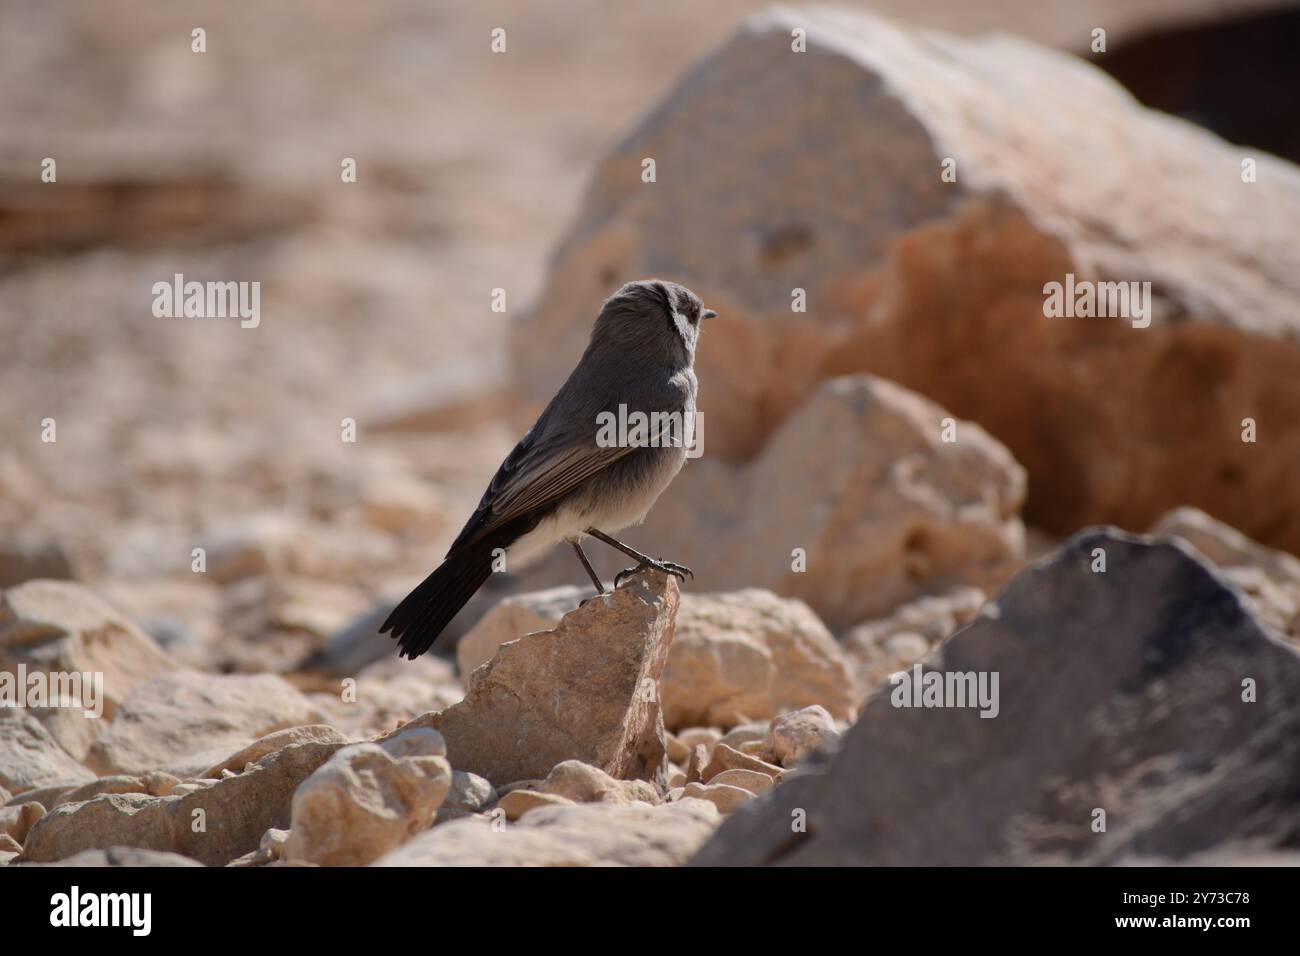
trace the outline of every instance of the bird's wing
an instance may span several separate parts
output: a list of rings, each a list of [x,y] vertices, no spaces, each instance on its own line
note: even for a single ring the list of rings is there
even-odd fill
[[[526,513],[544,510],[557,503],[587,480],[628,454],[637,451],[637,447],[601,447],[595,444],[593,435],[589,445],[563,441],[565,436],[536,436],[536,425],[519,443],[498,469],[475,511],[450,549],[451,554]]]
[[[548,416],[543,416],[515,447],[496,472],[475,511],[449,550],[450,555],[526,513],[543,512],[617,461],[642,450],[642,446],[600,446],[593,431],[583,434],[551,428]],[[652,444],[663,439],[663,434],[649,437]]]
[[[636,363],[626,363],[622,376],[603,375],[593,384],[586,355],[533,425],[499,467],[477,507],[448,552],[449,556],[527,514],[539,518],[586,482],[620,460],[643,450],[642,445],[602,445],[597,442],[599,417],[627,407],[650,415],[648,424],[660,433],[646,435],[648,444],[662,444],[672,420],[653,418],[653,412],[681,412],[693,395],[693,382],[674,374],[662,379]]]

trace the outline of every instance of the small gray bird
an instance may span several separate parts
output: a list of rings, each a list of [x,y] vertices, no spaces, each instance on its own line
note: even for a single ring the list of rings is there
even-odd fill
[[[399,640],[400,654],[412,659],[429,650],[443,629],[490,576],[495,558],[503,551],[513,561],[523,560],[561,541],[568,541],[600,594],[607,591],[581,548],[581,539],[588,535],[624,552],[638,562],[615,577],[615,588],[625,575],[650,567],[684,578],[691,570],[673,563],[653,559],[614,539],[610,533],[640,522],[685,462],[687,443],[664,432],[676,422],[692,423],[698,385],[693,367],[700,320],[715,316],[691,290],[670,281],[646,280],[626,284],[602,305],[583,356],[560,390],[498,469],[472,516],[453,543],[443,563],[396,607],[380,630]],[[600,427],[622,412],[624,422],[639,411],[652,423],[652,432],[632,443],[610,443]]]

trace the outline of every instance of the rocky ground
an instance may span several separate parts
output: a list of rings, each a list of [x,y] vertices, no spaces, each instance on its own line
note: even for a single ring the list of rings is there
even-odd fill
[[[0,119],[36,130],[22,149],[0,143],[0,367],[6,404],[0,460],[0,684],[50,690],[42,702],[0,710],[0,865],[588,865],[1295,861],[1300,671],[1300,284],[1293,223],[1300,220],[1300,171],[1139,106],[1095,67],[1024,39],[963,37],[986,23],[973,3],[958,22],[914,2],[905,11],[936,34],[853,11],[770,12],[736,26],[757,5],[735,2],[699,22],[692,5],[666,5],[653,27],[621,4],[608,29],[649,38],[631,57],[489,3],[465,15],[381,3],[305,29],[296,57],[320,83],[273,65],[304,12],[287,3],[225,50],[238,10],[204,10],[214,51],[197,63],[188,51],[188,15],[109,17],[92,6],[15,5],[28,40],[0,57],[12,78],[62,63],[38,119],[0,83]],[[495,577],[455,623],[456,657],[399,661],[376,625],[442,553],[509,444],[573,362],[599,301],[622,279],[655,273],[682,280],[722,314],[705,328],[699,359],[706,456],[690,463],[630,542],[695,568],[694,582],[645,573],[595,601],[569,553]],[[258,330],[147,321],[150,283],[174,272],[267,280]],[[1042,284],[1065,275],[1155,282],[1152,325],[1043,318]],[[998,675],[997,694],[982,707],[899,707],[895,673]],[[1092,19],[1038,21],[1026,10],[1019,33],[1070,50]],[[1156,4],[1095,5],[1119,35],[1167,13]],[[474,51],[498,17],[512,25],[509,69]],[[60,156],[59,193],[33,193],[23,169]],[[337,159],[366,147],[357,185],[338,184]],[[806,29],[810,48],[791,60],[792,28]],[[102,674],[102,693],[58,679]],[[494,287],[509,293],[505,317],[487,307]],[[639,181],[645,155],[658,158],[658,182]],[[357,420],[358,441],[340,441],[341,419]],[[1258,179],[1242,183],[1242,157],[1257,159]],[[790,311],[793,287],[806,291],[808,312]],[[592,550],[606,576],[624,563]]]

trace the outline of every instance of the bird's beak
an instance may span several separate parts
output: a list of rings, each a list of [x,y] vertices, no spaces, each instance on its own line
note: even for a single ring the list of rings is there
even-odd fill
[[[701,314],[701,319],[707,319],[716,317],[717,315],[716,311],[709,309],[704,309]]]

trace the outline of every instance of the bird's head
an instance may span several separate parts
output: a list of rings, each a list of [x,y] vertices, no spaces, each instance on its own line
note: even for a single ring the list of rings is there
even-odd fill
[[[713,310],[705,308],[699,297],[686,287],[668,280],[649,279],[627,283],[605,302],[593,328],[592,341],[604,340],[649,359],[690,364],[693,360],[701,320],[717,316]]]

